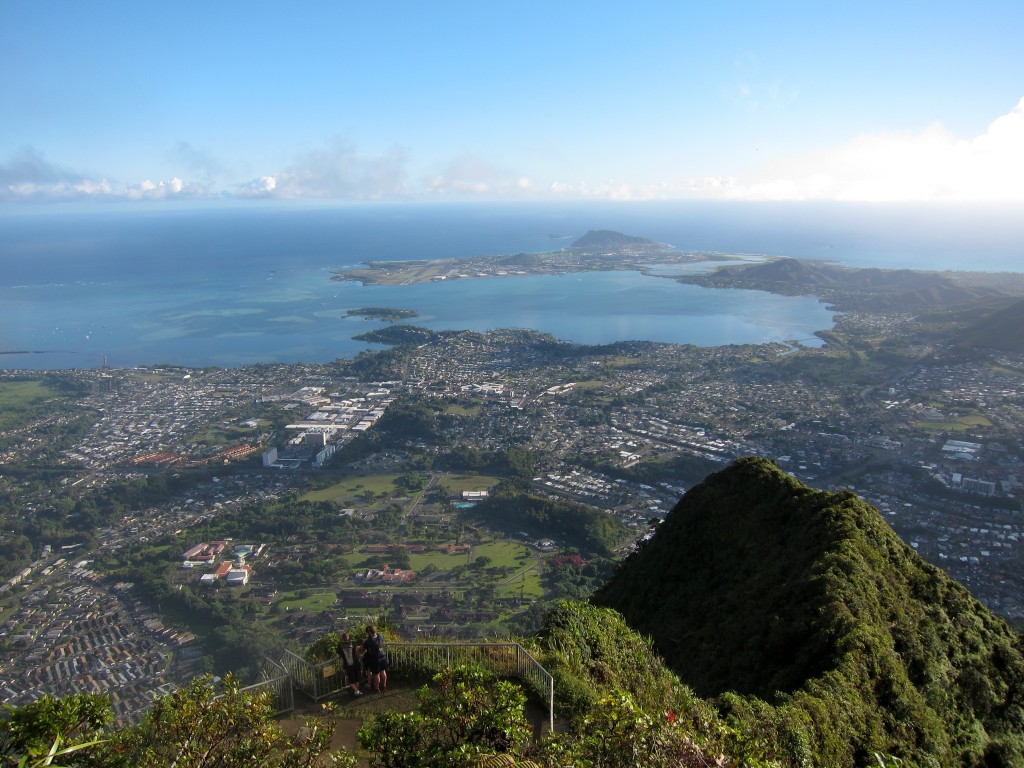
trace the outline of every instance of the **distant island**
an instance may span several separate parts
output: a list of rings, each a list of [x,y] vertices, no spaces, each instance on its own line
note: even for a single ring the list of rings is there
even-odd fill
[[[709,288],[755,290],[785,295],[814,296],[837,312],[898,313],[932,313],[932,322],[950,322],[939,315],[956,310],[955,318],[962,324],[951,340],[963,346],[1020,352],[1024,344],[1017,330],[1024,315],[1024,275],[1017,273],[993,273],[849,267],[831,262],[764,255],[752,262],[749,256],[674,250],[670,245],[610,230],[590,230],[561,250],[551,252],[408,261],[369,262],[363,268],[345,269],[333,274],[331,280],[358,281],[368,285],[408,285],[439,281],[589,272],[634,271]],[[363,334],[355,339],[392,345],[423,341],[406,326],[392,333]],[[368,307],[348,313],[395,323],[417,316],[415,311]],[[668,267],[706,262],[706,270],[673,273]]]
[[[346,311],[346,316],[351,317],[362,317],[368,320],[378,320],[386,322],[395,322],[415,318],[419,316],[418,310],[381,307],[361,307],[363,308],[350,309]]]
[[[332,280],[361,282],[366,285],[411,285],[437,281],[535,275],[549,275],[596,271],[630,270],[645,272],[655,265],[669,265],[707,261],[730,261],[738,257],[714,253],[674,251],[670,246],[649,239],[608,230],[591,230],[561,250],[541,253],[521,253],[504,256],[481,256],[445,259],[386,261],[371,261],[359,268],[347,268],[332,274]],[[568,239],[569,235],[558,235],[558,239]]]
[[[612,230],[590,230],[572,244],[571,249],[618,249],[639,248],[645,250],[651,249],[656,250],[664,250],[669,247],[643,237],[626,235]]]

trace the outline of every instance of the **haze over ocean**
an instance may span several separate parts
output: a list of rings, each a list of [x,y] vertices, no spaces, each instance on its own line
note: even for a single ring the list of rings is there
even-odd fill
[[[1024,271],[1024,218],[1012,209],[923,206],[682,202],[678,203],[426,205],[376,205],[312,208],[245,206],[219,208],[22,210],[0,216],[0,353],[0,367],[50,369],[97,366],[104,355],[112,366],[161,364],[230,366],[258,362],[322,362],[355,355],[369,346],[350,338],[382,324],[345,316],[346,310],[366,306],[410,308],[421,312],[412,322],[434,329],[529,327],[581,344],[640,339],[704,345],[798,339],[815,344],[814,331],[832,326],[832,314],[815,299],[774,296],[763,292],[709,290],[630,272],[504,278],[397,287],[330,282],[331,271],[371,260],[429,259],[557,250],[591,229],[611,229],[672,244],[675,249],[825,259],[861,267]]]

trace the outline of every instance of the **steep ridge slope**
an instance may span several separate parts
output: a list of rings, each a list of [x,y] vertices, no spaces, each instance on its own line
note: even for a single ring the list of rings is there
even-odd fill
[[[1024,325],[1024,300],[1019,300],[999,308],[967,327],[961,334],[959,339],[962,344],[987,348],[1016,353],[1024,352],[1024,335],[1019,331]]]
[[[966,589],[920,558],[895,535],[875,509],[850,492],[830,493],[810,489],[761,458],[739,460],[685,494],[646,546],[626,560],[612,580],[593,597],[596,604],[617,609],[636,630],[650,636],[667,663],[700,695],[717,697],[721,709],[785,748],[793,759],[805,756],[822,765],[866,765],[875,751],[938,765],[1012,765],[1024,759],[1024,646],[1019,634],[975,600]]]

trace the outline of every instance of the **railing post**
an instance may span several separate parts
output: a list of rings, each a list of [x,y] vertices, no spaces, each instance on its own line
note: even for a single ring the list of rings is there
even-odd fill
[[[549,675],[549,732],[553,734],[555,730],[554,723],[554,682],[553,677]]]

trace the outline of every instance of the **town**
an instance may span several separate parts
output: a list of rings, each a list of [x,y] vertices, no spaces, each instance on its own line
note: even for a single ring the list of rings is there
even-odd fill
[[[58,372],[4,371],[0,391],[7,405],[0,435],[0,497],[5,521],[0,540],[6,569],[0,589],[0,697],[21,704],[43,693],[105,692],[126,722],[156,695],[200,672],[258,671],[261,656],[283,646],[303,647],[331,628],[382,616],[404,635],[478,637],[529,632],[552,599],[586,596],[664,518],[687,489],[741,455],[764,455],[811,487],[852,490],[872,504],[915,551],[967,585],[979,600],[1017,624],[1024,623],[1020,448],[1024,425],[1024,355],[959,347],[927,335],[908,313],[840,313],[823,349],[778,343],[706,348],[637,342],[585,348],[526,330],[434,333],[429,341],[320,365],[263,365],[234,369],[88,369]]]

